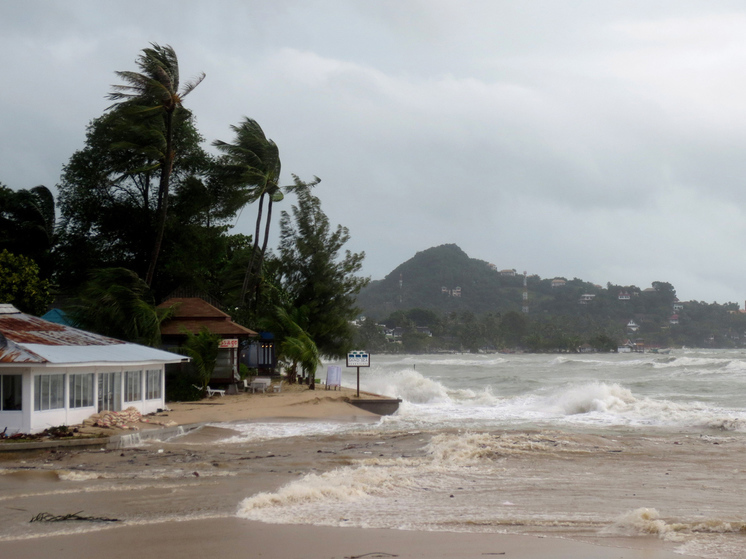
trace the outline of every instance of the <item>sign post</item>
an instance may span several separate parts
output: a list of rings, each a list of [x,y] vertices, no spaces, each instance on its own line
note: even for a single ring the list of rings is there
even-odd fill
[[[360,398],[360,367],[370,367],[370,354],[366,351],[357,350],[349,352],[347,356],[346,365],[348,367],[357,367],[357,392],[356,397]]]

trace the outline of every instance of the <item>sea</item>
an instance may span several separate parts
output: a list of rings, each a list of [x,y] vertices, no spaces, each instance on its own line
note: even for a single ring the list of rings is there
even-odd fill
[[[346,368],[344,363],[326,363],[316,374],[324,380],[327,366],[343,366],[342,385],[402,400],[397,413],[370,421],[302,420],[263,420],[210,425],[231,435],[211,443],[220,453],[277,452],[281,443],[314,449],[322,459],[340,458],[332,467],[301,469],[273,492],[240,494],[228,515],[271,523],[464,532],[489,532],[559,537],[624,546],[636,538],[653,539],[678,552],[697,557],[727,559],[746,556],[746,350],[673,349],[668,353],[372,355],[369,368]],[[232,475],[228,468],[194,477],[188,443],[171,452],[165,444],[176,445],[189,434],[162,441],[132,442],[133,449],[121,452],[135,472],[139,450],[151,466],[168,454],[172,462],[162,468],[164,491],[190,491],[183,483],[218,483],[220,475]],[[57,475],[71,496],[81,479],[105,492],[142,486],[154,491],[142,474],[130,481],[77,471]],[[251,467],[254,455],[236,458],[234,464]],[[217,512],[221,495],[216,488],[210,492]],[[241,485],[225,490],[234,498]],[[354,459],[340,457],[348,448]],[[283,463],[289,471],[295,457]],[[153,502],[168,503],[168,496]],[[164,513],[154,508],[153,517]]]
[[[253,496],[241,502],[237,515],[267,522],[430,530],[547,534],[593,541],[623,537],[653,537],[666,541],[679,552],[701,557],[746,557],[746,494],[742,488],[746,464],[746,350],[673,349],[668,353],[373,355],[370,368],[343,369],[343,385],[402,399],[398,412],[373,425],[317,424],[318,435],[374,431],[380,438],[380,446],[399,436],[419,437],[423,452],[395,457],[377,457],[373,446],[370,458],[320,474],[311,473],[275,492]],[[266,424],[266,432],[254,423],[248,436],[283,436],[276,424]]]

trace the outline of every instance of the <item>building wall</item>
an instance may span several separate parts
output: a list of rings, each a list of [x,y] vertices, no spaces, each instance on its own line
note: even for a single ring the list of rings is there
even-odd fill
[[[120,401],[120,409],[135,407],[144,415],[165,407],[165,377],[163,364],[136,364],[138,365],[96,367],[92,366],[66,367],[12,368],[1,368],[0,374],[22,374],[22,411],[0,411],[0,432],[7,427],[6,435],[18,432],[29,433],[39,432],[51,427],[79,424],[98,411],[99,399],[98,389],[99,375],[110,372],[121,372]],[[42,375],[62,375],[62,408],[35,410],[35,378]],[[93,373],[93,397],[91,405],[77,408],[70,406],[70,375]],[[142,371],[140,382],[140,398],[133,401],[125,401],[125,371],[137,371]],[[147,370],[157,370],[160,374],[160,397],[149,399],[147,392]]]

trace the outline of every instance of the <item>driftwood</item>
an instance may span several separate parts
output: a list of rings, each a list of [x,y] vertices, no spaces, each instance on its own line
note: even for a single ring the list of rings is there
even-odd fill
[[[53,515],[47,512],[43,512],[38,514],[29,521],[32,522],[54,522],[74,520],[77,521],[102,522],[115,522],[120,520],[117,519],[102,517],[81,516],[81,511],[78,512],[64,515]]]

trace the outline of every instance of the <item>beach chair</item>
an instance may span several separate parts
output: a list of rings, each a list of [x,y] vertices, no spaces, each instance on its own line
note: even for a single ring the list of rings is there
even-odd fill
[[[216,394],[220,395],[221,397],[225,395],[225,390],[219,389],[213,389],[208,386],[206,389],[208,397],[211,397]]]
[[[284,381],[280,381],[279,384],[276,384],[272,386],[273,390],[273,392],[277,393],[281,392]]]
[[[207,397],[211,397],[216,394],[220,395],[221,397],[225,395],[225,390],[219,389],[213,389],[208,386],[205,389],[207,396]],[[200,387],[196,385],[191,385],[197,389],[197,390],[202,391],[202,387]]]

